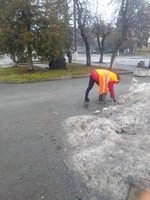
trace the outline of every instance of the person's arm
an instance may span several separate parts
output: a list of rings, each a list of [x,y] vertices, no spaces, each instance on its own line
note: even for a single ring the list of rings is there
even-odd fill
[[[108,84],[110,95],[110,97],[114,100],[112,101],[116,102],[114,90],[114,82],[110,81]]]

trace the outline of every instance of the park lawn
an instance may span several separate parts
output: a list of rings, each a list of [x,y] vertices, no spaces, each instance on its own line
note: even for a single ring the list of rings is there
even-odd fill
[[[95,68],[95,66],[86,67],[88,66],[81,64],[77,64],[73,63],[67,65],[67,69],[61,70],[50,70],[40,67],[34,66],[34,70],[33,72],[29,72],[27,69],[27,66],[10,67],[4,68],[0,68],[0,82],[6,83],[4,82],[11,83],[23,83],[30,82],[45,81],[58,79],[69,78],[87,75],[89,74],[91,70]]]

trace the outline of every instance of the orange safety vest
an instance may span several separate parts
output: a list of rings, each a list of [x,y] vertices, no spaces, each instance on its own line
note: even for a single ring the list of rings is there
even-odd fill
[[[119,81],[117,79],[117,75],[113,72],[106,70],[100,69],[96,69],[97,72],[99,76],[99,94],[101,95],[105,93],[108,93],[109,91],[108,83],[111,81],[115,82]]]

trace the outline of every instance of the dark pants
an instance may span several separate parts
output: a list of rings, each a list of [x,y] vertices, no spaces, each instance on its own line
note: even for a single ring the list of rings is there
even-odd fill
[[[85,96],[85,100],[84,98],[85,102],[89,102],[89,100],[88,95],[90,91],[93,87],[94,83],[97,83],[95,84],[99,85],[99,83],[95,81],[92,77],[93,76],[90,76],[88,88],[86,89]]]

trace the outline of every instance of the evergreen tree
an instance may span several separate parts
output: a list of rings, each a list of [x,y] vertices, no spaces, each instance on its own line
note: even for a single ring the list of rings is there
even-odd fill
[[[63,0],[47,0],[43,1],[35,0],[4,0],[6,1],[1,0],[0,3],[0,51],[3,53],[11,54],[15,61],[16,55],[18,59],[22,54],[27,60],[29,70],[33,70],[33,66],[32,61],[33,54],[38,56],[49,57],[57,58],[58,56],[62,55],[66,40],[66,18],[65,18],[67,11]]]

